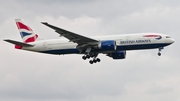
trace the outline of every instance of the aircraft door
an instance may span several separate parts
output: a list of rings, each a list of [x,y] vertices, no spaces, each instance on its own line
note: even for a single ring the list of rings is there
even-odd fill
[[[126,39],[128,42],[130,40],[130,36],[127,36]]]
[[[130,37],[131,36],[127,36],[126,39],[127,45],[131,44],[129,43]]]

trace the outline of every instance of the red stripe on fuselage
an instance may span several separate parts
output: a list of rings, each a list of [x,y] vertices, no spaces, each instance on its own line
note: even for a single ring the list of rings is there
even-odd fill
[[[20,22],[16,22],[16,23],[18,27],[18,29],[25,29],[29,31],[32,31],[32,29]]]
[[[146,35],[143,37],[160,37],[160,35]]]

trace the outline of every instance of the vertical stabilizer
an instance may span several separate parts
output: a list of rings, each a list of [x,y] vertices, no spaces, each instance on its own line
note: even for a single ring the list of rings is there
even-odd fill
[[[23,23],[21,19],[15,19],[16,24],[20,33],[21,37],[22,38],[24,43],[34,42],[38,39],[38,35],[34,33],[32,29],[30,27]]]

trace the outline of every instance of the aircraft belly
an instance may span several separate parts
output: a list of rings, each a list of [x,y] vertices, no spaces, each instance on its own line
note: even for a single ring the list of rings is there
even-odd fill
[[[147,49],[152,49],[162,47],[164,47],[170,44],[165,43],[161,43],[155,44],[156,43],[152,44],[143,44],[129,45],[121,45],[117,46],[117,50],[134,50]]]
[[[52,54],[59,55],[63,54],[61,55],[66,54],[78,54],[80,52],[75,48],[71,48],[73,49],[61,49],[51,50],[39,51],[42,53]]]

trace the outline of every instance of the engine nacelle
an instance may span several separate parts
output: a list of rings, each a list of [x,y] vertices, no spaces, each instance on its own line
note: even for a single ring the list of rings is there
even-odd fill
[[[109,53],[107,54],[108,56],[113,58],[114,59],[125,59],[126,57],[126,51],[117,51],[119,52]]]
[[[116,50],[117,45],[116,47],[116,41],[114,40],[108,40],[106,41],[101,41],[98,45],[98,49],[100,49],[104,51],[112,51]]]

